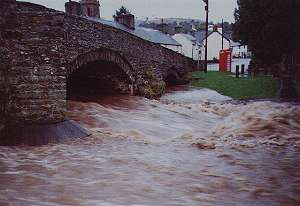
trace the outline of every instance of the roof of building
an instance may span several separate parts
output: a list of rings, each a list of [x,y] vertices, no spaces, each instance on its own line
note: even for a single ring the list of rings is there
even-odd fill
[[[224,37],[228,39],[228,40],[232,40],[232,34],[230,33],[224,33]]]
[[[241,43],[237,42],[231,41],[231,45],[230,43],[231,47],[237,47],[241,46]]]
[[[195,37],[197,40],[198,41],[201,43],[205,40],[206,36],[206,31],[197,31],[199,32],[195,32]],[[209,36],[214,33],[216,32],[217,33],[221,35],[222,37],[222,35],[223,34],[218,31],[208,31],[208,36]],[[229,39],[226,35],[223,35],[226,40],[229,41],[230,41],[230,37]]]
[[[85,17],[86,18],[93,21],[119,29],[127,32],[143,39],[151,42],[160,44],[164,45],[168,45],[181,46],[181,44],[180,44],[170,36],[163,33],[157,30],[152,29],[143,27],[138,27],[140,26],[135,27],[135,29],[130,29],[123,25],[117,22],[113,21],[106,20],[97,18]]]
[[[196,38],[199,43],[200,41],[200,43],[204,41],[206,37],[206,31],[199,31],[195,32],[195,38]],[[212,34],[214,32],[210,31],[208,32],[208,36]]]
[[[198,40],[193,36],[189,34],[181,33],[179,34],[174,34],[177,35],[182,35],[183,36],[190,41],[194,42]]]

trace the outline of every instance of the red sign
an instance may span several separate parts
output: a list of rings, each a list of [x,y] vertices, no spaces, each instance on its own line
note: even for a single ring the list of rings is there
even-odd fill
[[[231,72],[231,67],[232,59],[231,57],[232,53],[230,49],[225,49],[227,50],[221,50],[219,54],[219,71],[222,72],[227,72],[227,71]]]

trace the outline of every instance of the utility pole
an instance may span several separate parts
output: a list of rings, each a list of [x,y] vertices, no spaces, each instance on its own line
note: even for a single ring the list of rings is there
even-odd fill
[[[222,51],[224,48],[224,21],[222,18]]]
[[[206,14],[206,35],[205,50],[205,73],[207,73],[208,69],[208,19],[209,15],[208,17],[209,9],[209,0],[203,0],[206,4],[205,8]]]
[[[195,44],[193,42],[192,49],[192,58],[194,61],[194,48]]]

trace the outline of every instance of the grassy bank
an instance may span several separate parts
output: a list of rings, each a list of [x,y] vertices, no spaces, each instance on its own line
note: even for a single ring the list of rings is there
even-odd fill
[[[205,88],[209,88],[215,90],[224,95],[229,96],[235,99],[243,100],[250,99],[272,98],[276,97],[278,89],[278,81],[270,76],[263,76],[254,78],[248,77],[236,79],[233,74],[227,73],[225,74],[217,72],[210,72],[206,73],[202,72],[195,72],[192,74],[193,80],[193,86]]]

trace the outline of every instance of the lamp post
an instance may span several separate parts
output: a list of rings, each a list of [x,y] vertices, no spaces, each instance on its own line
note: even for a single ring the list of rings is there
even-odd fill
[[[205,7],[206,15],[206,36],[205,40],[206,38],[205,45],[205,68],[204,70],[206,74],[208,70],[208,21],[209,5],[209,0],[203,0],[206,5]]]

